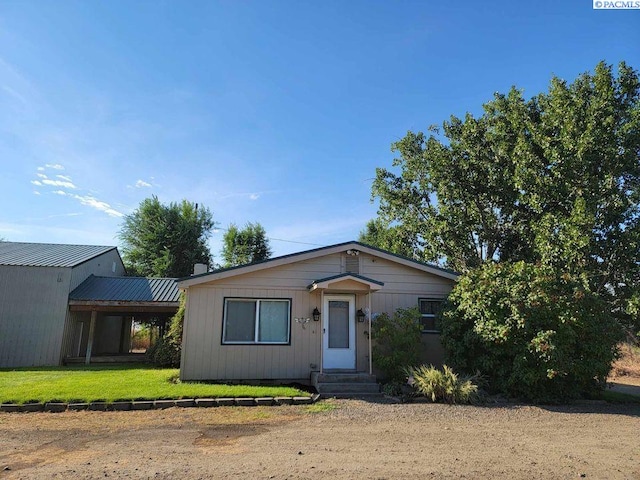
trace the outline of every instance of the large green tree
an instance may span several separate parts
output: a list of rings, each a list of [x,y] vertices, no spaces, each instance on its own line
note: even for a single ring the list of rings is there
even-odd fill
[[[138,208],[131,214],[126,216],[118,234],[122,242],[123,260],[129,274],[143,276],[166,277],[182,277],[191,274],[195,263],[211,264],[211,254],[207,243],[215,224],[210,210],[195,203],[184,200],[163,205],[155,195],[142,201]]]
[[[419,248],[416,244],[414,237],[408,234],[407,231],[396,226],[388,226],[380,219],[373,219],[366,223],[365,229],[360,232],[358,239],[359,242],[379,248],[390,251],[396,254],[416,259],[420,258],[421,253]]]
[[[252,263],[268,259],[273,254],[264,228],[258,223],[254,223],[248,222],[243,229],[239,229],[236,224],[231,224],[224,235],[223,242],[222,258],[224,262],[224,267],[230,267]]]
[[[429,134],[410,132],[391,147],[399,155],[394,162],[394,169],[378,168],[371,195],[380,202],[378,219],[382,226],[393,227],[401,237],[411,239],[421,260],[441,262],[464,273],[488,261],[522,261],[547,265],[587,279],[591,290],[607,300],[613,313],[626,320],[637,310],[640,275],[640,87],[638,73],[622,62],[615,73],[610,65],[599,63],[593,73],[584,73],[571,83],[558,78],[552,78],[548,91],[526,100],[516,87],[486,103],[480,116],[452,117],[440,127],[431,127]]]

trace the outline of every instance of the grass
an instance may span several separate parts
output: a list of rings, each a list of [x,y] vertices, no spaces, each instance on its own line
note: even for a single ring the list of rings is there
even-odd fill
[[[295,388],[280,386],[259,386],[210,384],[191,382],[179,382],[179,369],[165,369],[155,368],[144,365],[122,366],[67,367],[28,368],[8,370],[0,370],[0,403],[20,403],[58,401],[67,402],[76,402],[172,399],[187,398],[259,397],[294,396],[308,396],[309,394]]]
[[[336,409],[337,405],[330,400],[324,400],[313,404],[306,407],[305,411],[308,413],[323,413],[332,411]]]

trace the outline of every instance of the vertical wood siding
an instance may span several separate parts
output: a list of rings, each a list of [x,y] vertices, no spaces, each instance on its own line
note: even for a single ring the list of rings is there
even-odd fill
[[[207,284],[193,286],[188,289],[187,306],[183,339],[181,377],[186,380],[289,380],[308,381],[311,372],[320,368],[322,327],[320,322],[309,321],[305,329],[293,319],[310,317],[314,306],[322,310],[319,292],[310,293],[306,287],[315,280],[344,273],[344,255],[334,254],[314,259],[227,278]],[[221,345],[224,297],[269,298],[291,298],[291,345]],[[455,282],[374,256],[360,255],[360,275],[386,283],[383,289],[371,295],[372,312],[392,313],[398,308],[417,307],[419,297],[446,297]],[[368,371],[368,322],[356,324],[357,371]],[[429,350],[429,358],[441,358],[438,336],[433,334],[425,342],[425,348]],[[356,295],[356,309],[367,307],[367,295],[353,291]]]
[[[92,274],[96,276],[122,276],[126,273],[120,257],[116,250],[114,249],[96,257],[75,267],[71,271],[71,278],[69,288],[69,293],[77,287]],[[74,348],[74,339],[77,327],[75,319],[70,312],[67,312],[65,320],[64,333],[62,341],[61,355],[57,362],[62,362],[64,358],[77,349],[77,344]]]
[[[60,359],[63,331],[65,322],[71,272],[71,268],[6,266],[1,266],[0,271],[0,367],[34,366],[45,365],[57,365]]]

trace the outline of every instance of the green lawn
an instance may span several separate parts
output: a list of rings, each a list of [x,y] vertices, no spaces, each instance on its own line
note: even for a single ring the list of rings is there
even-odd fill
[[[275,386],[221,385],[187,382],[183,383],[178,380],[179,369],[163,369],[140,365],[128,366],[63,367],[28,368],[9,370],[0,370],[0,403],[18,403],[54,401],[75,402],[134,400],[145,400],[191,398],[252,397],[300,396],[310,395],[295,388]]]

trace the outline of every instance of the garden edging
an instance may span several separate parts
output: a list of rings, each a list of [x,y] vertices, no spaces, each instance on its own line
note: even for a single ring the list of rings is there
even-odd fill
[[[205,408],[227,406],[270,406],[293,405],[307,405],[315,403],[319,398],[318,393],[308,397],[304,396],[296,397],[262,397],[254,398],[250,397],[224,398],[169,399],[155,400],[103,402],[99,401],[89,402],[54,402],[15,404],[6,403],[0,404],[0,412],[48,412],[55,413],[59,412],[88,410],[93,411],[120,411],[141,410],[162,409],[174,407],[188,408],[197,407]]]

